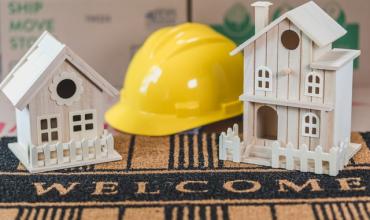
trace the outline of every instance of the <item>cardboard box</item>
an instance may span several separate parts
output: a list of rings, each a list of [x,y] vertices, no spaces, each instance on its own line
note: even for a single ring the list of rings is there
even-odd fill
[[[317,0],[315,2],[328,12],[340,24],[347,29],[348,33],[343,37],[334,43],[334,47],[357,49],[361,49],[362,53],[359,59],[355,61],[354,87],[370,87],[370,61],[370,33],[369,26],[370,16],[369,11],[370,5],[370,1],[366,0],[349,1],[347,0]],[[249,5],[255,1],[249,0],[193,0],[192,9],[192,21],[209,24],[218,31],[231,38],[238,44],[243,42],[254,34],[254,15],[253,8]],[[270,10],[271,19],[279,17],[283,13],[288,10],[307,2],[302,0],[275,0]],[[212,4],[212,13],[208,13]]]
[[[1,79],[6,75],[44,30],[48,30],[71,48],[88,63],[116,87],[120,89],[123,82],[125,72],[131,58],[150,33],[162,27],[184,22],[187,20],[187,0],[138,0],[132,1],[124,0],[18,0],[0,0],[1,37],[2,71]],[[15,136],[15,122],[14,109],[4,95],[0,94],[0,136]],[[110,106],[114,102],[107,99],[106,107]]]
[[[55,0],[2,0],[0,6],[1,10],[0,14],[2,39],[1,40],[3,59],[3,65],[2,72],[6,75],[12,67],[44,30],[48,30],[54,34],[63,42],[69,46],[117,88],[121,87],[124,78],[124,74],[132,56],[150,33],[161,27],[187,21],[186,0],[175,1],[171,0],[138,0],[134,1],[110,0],[65,0],[61,1]]]

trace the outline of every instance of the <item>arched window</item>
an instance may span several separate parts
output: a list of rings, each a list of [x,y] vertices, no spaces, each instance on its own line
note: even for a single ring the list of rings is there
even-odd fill
[[[305,89],[305,95],[310,96],[318,97],[322,97],[322,87],[323,81],[321,75],[315,72],[311,72],[306,76]]]
[[[320,124],[319,118],[316,114],[312,113],[306,113],[305,115],[304,113],[302,124],[302,134],[303,136],[312,137],[319,137],[320,129],[319,130]]]
[[[272,91],[272,72],[268,67],[264,66],[259,66],[256,72],[255,83],[255,89],[259,91]]]

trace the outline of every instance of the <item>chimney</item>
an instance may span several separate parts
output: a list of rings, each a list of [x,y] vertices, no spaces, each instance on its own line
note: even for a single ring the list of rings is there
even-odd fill
[[[269,21],[269,6],[271,6],[273,4],[267,1],[257,1],[250,5],[256,9],[254,9],[255,13],[255,34],[262,30],[262,29],[268,25]]]

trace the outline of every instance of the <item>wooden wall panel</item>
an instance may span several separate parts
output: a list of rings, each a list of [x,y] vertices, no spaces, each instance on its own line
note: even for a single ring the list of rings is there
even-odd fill
[[[255,72],[253,73],[257,74],[257,71],[260,66],[266,66],[266,44],[267,34],[264,34],[256,40],[255,45],[256,43],[255,54]],[[259,91],[255,89],[255,95],[258,96],[265,96],[267,92],[263,91]]]
[[[299,109],[297,108],[288,107],[287,109],[288,111],[288,122],[287,124],[288,128],[287,141],[291,143],[292,143],[295,148],[298,148],[299,138],[299,127],[300,123],[299,116]]]
[[[283,106],[277,106],[278,120],[278,140],[281,141],[282,144],[285,145],[287,141],[287,132],[288,126],[287,128],[288,122],[288,108]]]
[[[271,68],[272,74],[272,92],[266,92],[266,96],[268,97],[275,98],[277,97],[277,81],[278,73],[277,75],[278,69],[278,50],[279,34],[279,30],[278,26],[276,26],[267,32],[267,58],[266,56],[267,62],[267,67]]]
[[[70,141],[69,114],[69,112],[73,111],[77,111],[89,109],[96,109],[97,115],[97,127],[98,125],[97,134],[100,135],[103,133],[104,125],[104,107],[101,102],[104,98],[105,94],[102,92],[69,63],[65,61],[62,65],[55,70],[56,72],[52,75],[62,73],[63,71],[72,72],[78,75],[78,77],[82,79],[83,91],[79,100],[75,102],[70,106],[63,105],[61,106],[56,104],[50,97],[49,86],[52,81],[52,79],[48,82],[44,88],[39,92],[29,105],[31,122],[32,136],[32,142],[38,144],[37,123],[37,117],[39,116],[55,114],[60,114],[60,117],[62,125],[61,129],[62,137],[62,142],[66,142]]]
[[[255,68],[254,66],[255,62],[254,57],[255,59],[255,44],[253,43],[249,45],[244,49],[244,91],[246,94],[247,95],[254,95],[254,78]]]
[[[278,75],[277,79],[278,79],[277,85],[278,89],[277,96],[280,99],[287,99],[288,97],[288,92],[289,84],[288,86],[289,80],[289,76],[283,72],[288,66],[289,68],[289,51],[285,49],[280,40],[279,40],[278,51]],[[289,30],[289,22],[288,20],[284,20],[278,25],[279,29],[279,38],[280,39],[282,34],[285,30]]]
[[[246,141],[247,144],[250,144],[253,140],[255,135],[254,131],[255,129],[255,125],[256,121],[255,116],[254,103],[248,102],[244,102],[244,112],[243,119],[244,117],[243,128],[244,128],[243,133],[243,140]]]
[[[301,57],[301,40],[298,46],[295,50],[289,50],[289,67],[292,71],[292,73],[287,77],[289,77],[288,81],[289,85],[288,95],[288,99],[296,101],[299,100],[300,88],[300,81],[301,73],[300,69]],[[294,31],[298,34],[300,39],[301,39],[301,32],[294,24],[290,22],[290,30]]]

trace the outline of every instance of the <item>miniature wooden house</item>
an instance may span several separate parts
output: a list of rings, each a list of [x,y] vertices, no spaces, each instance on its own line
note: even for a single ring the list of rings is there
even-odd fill
[[[268,9],[271,4],[267,2],[256,2],[252,5],[255,9],[256,28],[255,35],[232,51],[231,56],[240,52],[244,52],[244,93],[239,97],[244,103],[243,136],[244,142],[240,144],[240,148],[231,143],[231,152],[241,155],[234,157],[233,161],[238,161],[276,167],[336,175],[338,172],[359,149],[359,145],[349,143],[351,132],[351,117],[352,95],[353,60],[360,55],[360,51],[345,49],[332,49],[332,43],[344,35],[346,31],[318,6],[311,1],[286,13],[268,25]],[[227,149],[231,142],[239,143],[236,132],[229,129],[228,134],[221,135],[220,144],[220,159],[227,159]]]
[[[121,156],[113,149],[113,136],[104,130],[104,122],[102,102],[108,96],[118,96],[118,91],[88,65],[69,48],[57,40],[46,31],[41,36],[13,69],[0,85],[2,91],[16,108],[16,116],[18,143],[10,144],[9,147],[30,172],[38,172],[116,160],[120,160]]]

